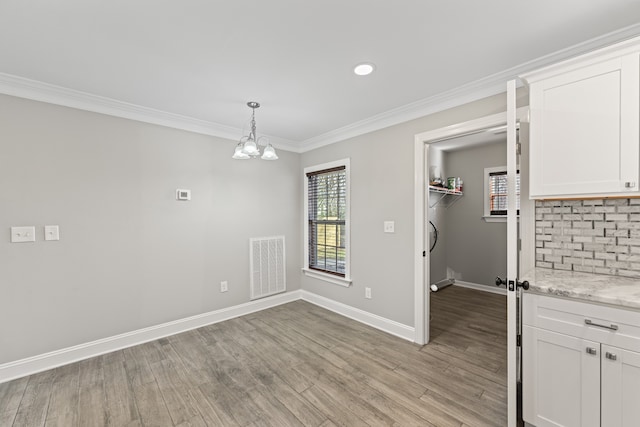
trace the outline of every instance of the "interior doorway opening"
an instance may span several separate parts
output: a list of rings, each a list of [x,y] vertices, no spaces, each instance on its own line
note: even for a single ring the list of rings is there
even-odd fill
[[[457,279],[459,284],[467,285],[475,281],[485,283],[485,290],[491,287],[491,278],[501,273],[503,267],[497,263],[493,265],[494,273],[489,276],[486,270],[482,279],[476,279],[455,263],[448,267],[446,260],[439,262],[447,252],[455,258],[455,248],[464,245],[464,233],[458,233],[456,246],[447,251],[447,237],[444,236],[454,228],[439,226],[438,217],[434,222],[430,215],[430,205],[442,197],[452,199],[459,197],[460,201],[456,201],[449,209],[442,209],[444,215],[453,216],[454,211],[466,196],[464,194],[474,187],[484,187],[484,178],[478,178],[476,174],[472,179],[465,177],[467,172],[464,168],[450,173],[441,169],[437,170],[439,152],[452,152],[478,149],[482,151],[486,147],[499,144],[506,139],[506,113],[499,113],[470,121],[422,133],[415,136],[414,153],[415,164],[414,207],[414,234],[415,257],[414,261],[415,305],[415,343],[424,344],[429,342],[429,329],[431,285],[443,280],[447,283],[448,279]],[[533,202],[528,199],[528,192],[521,195],[521,218],[519,222],[522,242],[519,259],[523,270],[532,267],[534,262],[534,243]],[[462,180],[463,196],[440,196],[429,191],[429,185],[438,173],[443,183],[447,178],[455,177],[454,172],[458,174]],[[525,191],[528,187],[528,145],[525,137],[523,147],[521,171],[522,186]],[[528,129],[527,117],[528,109],[525,107],[517,109],[517,117],[521,128],[521,134],[527,135]],[[494,225],[492,218],[484,219],[484,211],[476,215],[476,219],[486,224]],[[435,235],[430,219],[434,224],[439,236],[434,249],[430,251]],[[505,243],[501,240],[495,247],[505,247]],[[496,166],[502,166],[507,163],[497,164],[500,160],[495,160]],[[485,245],[484,250],[490,250],[492,245]],[[500,292],[495,286],[492,290]],[[429,166],[436,166],[435,170]]]
[[[414,264],[415,294],[415,316],[416,342],[420,344],[429,344],[430,336],[431,293],[429,289],[432,267],[431,258],[424,249],[429,247],[429,226],[430,192],[428,187],[431,182],[430,169],[431,154],[429,146],[440,142],[483,132],[495,132],[502,128],[507,129],[507,142],[506,146],[508,202],[507,235],[505,242],[507,249],[507,272],[509,283],[509,290],[506,294],[507,316],[506,323],[507,335],[507,388],[508,424],[514,426],[517,418],[517,356],[518,348],[516,342],[518,314],[516,292],[513,292],[519,272],[534,267],[534,211],[532,201],[528,200],[528,108],[515,109],[515,81],[510,81],[508,85],[507,108],[506,112],[416,135],[414,147],[415,170],[414,193],[415,260]],[[519,179],[524,190],[521,194],[520,219],[516,219],[516,183]],[[517,126],[520,122],[521,145],[517,141]],[[520,148],[522,152],[519,170],[517,164]],[[464,183],[463,188],[467,188],[469,183]],[[449,187],[452,180],[446,180]],[[426,345],[423,350],[431,346]]]
[[[489,130],[434,142],[427,144],[427,179],[428,183],[425,224],[429,249],[429,275],[426,279],[431,291],[444,291],[452,284],[478,289],[483,291],[504,293],[503,289],[494,286],[496,276],[504,277],[506,273],[506,196],[505,192],[506,174],[506,133],[501,129]]]

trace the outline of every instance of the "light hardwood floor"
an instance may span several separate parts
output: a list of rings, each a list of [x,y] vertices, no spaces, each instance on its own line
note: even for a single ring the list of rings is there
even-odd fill
[[[432,342],[423,348],[304,302],[299,301],[44,372],[0,385],[0,426],[319,426],[371,426],[384,425],[407,426],[504,426],[506,422],[506,302],[503,296],[456,287],[450,287],[432,295]]]

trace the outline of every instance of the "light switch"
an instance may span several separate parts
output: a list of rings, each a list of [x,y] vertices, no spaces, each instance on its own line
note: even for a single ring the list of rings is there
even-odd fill
[[[22,226],[20,227],[11,227],[11,243],[26,242],[31,242],[35,241],[35,226]]]
[[[57,225],[45,225],[44,229],[45,239],[49,241],[58,240],[60,239],[59,234],[59,226]]]
[[[393,221],[384,221],[384,232],[387,233],[394,233],[395,226],[395,222]]]

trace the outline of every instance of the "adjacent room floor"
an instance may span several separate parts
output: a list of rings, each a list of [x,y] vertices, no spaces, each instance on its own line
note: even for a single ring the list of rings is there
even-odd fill
[[[432,295],[432,343],[421,347],[302,301],[296,302],[58,368],[0,385],[0,426],[250,426],[363,426],[386,425],[409,426],[505,426],[506,419],[506,299],[502,296],[453,286]]]

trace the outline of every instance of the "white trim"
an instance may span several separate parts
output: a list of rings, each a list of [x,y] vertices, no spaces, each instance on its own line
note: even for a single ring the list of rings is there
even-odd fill
[[[507,252],[507,269],[506,274],[509,281],[515,281],[518,276],[518,235],[517,212],[516,179],[518,167],[517,162],[518,158],[517,151],[517,129],[518,115],[516,97],[516,80],[508,80],[507,85],[507,145],[506,149],[507,155],[507,236],[506,240]],[[507,294],[507,317],[506,321],[507,325],[507,423],[509,427],[516,427],[517,423],[517,361],[518,355],[517,332],[517,300],[516,293],[512,287]]]
[[[301,291],[297,290],[289,292],[189,317],[90,342],[23,359],[0,365],[0,383],[93,357],[179,333],[216,323],[301,299]]]
[[[304,275],[311,277],[315,279],[321,280],[338,285],[342,286],[347,287],[351,286],[353,280],[342,278],[342,277],[329,274],[307,268],[303,268],[302,271]]]
[[[176,334],[249,314],[269,308],[299,300],[303,300],[341,315],[403,339],[413,342],[415,334],[414,328],[410,326],[358,309],[304,290],[296,290],[287,293],[276,295],[230,307],[221,309],[158,325],[42,354],[0,365],[0,384],[19,378],[72,363]]]
[[[569,72],[590,65],[603,62],[621,57],[631,53],[637,53],[640,49],[640,37],[635,37],[600,49],[593,50],[581,55],[572,57],[569,59],[554,62],[550,65],[527,72],[520,75],[521,79],[528,84],[547,79],[562,73]]]
[[[429,277],[430,271],[429,258],[423,256],[423,251],[426,251],[424,233],[424,223],[428,220],[425,202],[427,198],[425,181],[427,172],[426,167],[428,163],[426,145],[441,140],[505,125],[507,118],[506,111],[473,120],[417,134],[414,139],[414,307],[415,343],[426,344],[429,340],[429,312],[430,292],[426,292],[424,278]],[[529,107],[522,107],[517,109],[517,116],[520,121],[528,121]]]
[[[302,153],[351,138],[441,111],[450,108],[504,92],[504,82],[515,77],[600,48],[638,36],[640,32],[640,24],[635,24],[589,40],[486,77],[459,87],[371,117],[300,142],[269,136],[269,140],[277,148],[298,153]],[[136,105],[96,95],[7,74],[0,73],[0,93],[23,98],[155,124],[233,140],[237,140],[242,130],[212,122],[205,121]]]
[[[422,255],[427,253],[425,237],[425,204],[429,202],[425,183],[427,170],[426,159],[427,152],[424,140],[417,134],[414,140],[414,322],[415,334],[414,341],[421,345],[427,344],[430,338],[429,333],[429,328],[425,326],[425,311],[427,320],[429,319],[430,301],[430,294],[425,283],[425,275],[429,278],[430,264],[430,257]]]
[[[350,250],[350,222],[351,200],[350,196],[351,192],[350,173],[350,158],[345,158],[336,161],[305,167],[303,171],[303,216],[302,220],[303,228],[303,246],[304,250],[303,269],[304,274],[325,281],[343,286],[348,286],[352,283],[350,272],[351,263]],[[346,184],[345,241],[345,276],[342,280],[338,281],[338,276],[334,277],[328,274],[319,274],[317,271],[310,275],[311,270],[309,267],[309,247],[308,243],[309,239],[307,222],[308,218],[308,180],[307,173],[339,167],[345,166]]]
[[[504,288],[493,286],[484,285],[476,283],[463,281],[459,280],[455,280],[453,284],[454,286],[458,286],[491,293],[503,295],[507,294],[506,288]]]
[[[356,308],[324,297],[301,289],[301,299],[308,302],[339,314],[346,317],[406,340],[413,342],[415,331],[413,327],[373,314]]]
[[[351,138],[422,117],[450,108],[461,105],[505,92],[505,82],[518,76],[561,61],[637,36],[640,32],[640,24],[636,24],[586,41],[556,52],[538,58],[442,93],[388,111],[300,142],[300,149],[302,153]]]
[[[495,216],[482,216],[482,218],[485,222],[490,223],[497,223],[501,222],[506,223],[507,219],[506,220],[506,215],[501,216],[497,216],[493,215]]]
[[[213,122],[198,119],[125,102],[110,98],[46,83],[0,72],[0,93],[13,96],[67,107],[148,123],[237,141],[243,133],[243,130]],[[265,135],[276,148],[289,151],[300,152],[298,143],[287,139]]]

